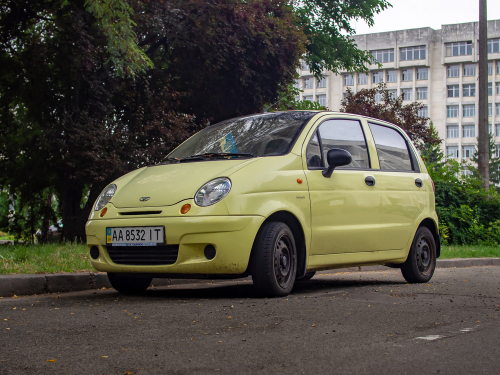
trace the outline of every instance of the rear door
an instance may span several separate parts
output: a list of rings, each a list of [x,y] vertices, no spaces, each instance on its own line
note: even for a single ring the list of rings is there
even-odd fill
[[[423,175],[420,171],[416,155],[409,142],[400,131],[395,128],[379,123],[369,122],[369,127],[375,143],[380,166],[380,170],[375,172],[374,176],[381,200],[380,215],[381,224],[379,250],[398,250],[404,248],[416,229],[417,219],[426,206],[425,188],[423,184]]]
[[[312,228],[311,255],[315,255],[356,252],[361,251],[373,251],[377,249],[380,225],[380,195],[377,187],[367,183],[373,176],[365,134],[365,130],[361,121],[351,118],[334,118],[323,121],[314,131],[309,140],[305,154],[305,172],[309,189],[311,208],[311,222]],[[349,151],[352,156],[352,164],[337,168],[329,178],[324,177],[322,172],[326,167],[326,153],[333,148],[339,148]]]

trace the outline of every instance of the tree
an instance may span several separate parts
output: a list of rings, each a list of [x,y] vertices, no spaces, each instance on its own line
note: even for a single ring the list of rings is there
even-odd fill
[[[304,0],[293,2],[297,26],[302,29],[308,40],[305,60],[316,77],[320,80],[323,70],[329,70],[336,73],[342,70],[368,72],[366,65],[371,63],[372,57],[369,51],[360,50],[351,37],[355,32],[350,23],[353,20],[363,19],[368,25],[373,26],[373,16],[391,6],[387,0],[357,0],[353,1],[321,0]]]
[[[377,88],[367,89],[363,89],[356,93],[354,93],[348,88],[346,95],[342,102],[341,112],[353,113],[375,118],[393,123],[403,129],[414,143],[417,148],[423,149],[425,144],[430,145],[437,145],[442,142],[433,128],[427,125],[429,119],[419,115],[419,111],[425,106],[421,103],[413,102],[409,104],[403,105],[404,94],[398,97],[394,97],[386,88],[386,84],[380,84]]]
[[[489,134],[489,149],[488,147],[489,155],[489,180],[490,186],[500,185],[500,158],[498,155],[496,146],[494,138],[491,133],[487,133]],[[478,165],[479,158],[478,156],[478,152],[475,152],[471,160],[475,165],[467,165],[468,169],[472,171],[474,175],[478,178],[483,179],[479,170],[474,166]],[[476,145],[476,149],[478,149],[478,145]]]
[[[38,216],[37,226],[42,210],[33,210],[35,202],[46,202],[48,192],[54,192],[58,198],[60,215],[63,219],[63,239],[85,239],[84,226],[93,203],[103,187],[117,177],[129,171],[158,161],[212,117],[216,121],[261,110],[263,105],[276,97],[279,84],[292,81],[302,52],[304,39],[293,25],[291,9],[283,1],[269,2],[260,1],[238,4],[220,0],[202,1],[129,2],[133,8],[138,44],[154,63],[154,67],[133,77],[121,77],[108,49],[108,38],[95,18],[86,10],[84,1],[43,1],[12,0],[0,2],[0,65],[0,133],[7,135],[0,140],[0,184],[21,202],[15,212]]]

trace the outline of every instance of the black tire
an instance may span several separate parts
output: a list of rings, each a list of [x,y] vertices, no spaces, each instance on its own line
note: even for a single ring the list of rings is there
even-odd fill
[[[297,267],[297,252],[294,237],[289,227],[285,224],[281,222],[268,222],[262,226],[256,238],[252,252],[252,277],[254,286],[257,292],[263,296],[274,297],[285,296],[289,294],[293,288],[295,280]]]
[[[113,288],[119,292],[123,294],[140,294],[148,288],[152,281],[152,277],[142,276],[135,276],[127,274],[113,273],[108,272],[108,278]]]
[[[312,279],[315,276],[316,272],[317,271],[310,271],[312,272],[307,272],[303,277],[299,278],[297,278],[297,281],[308,281]]]
[[[401,272],[408,283],[422,283],[427,282],[432,278],[436,265],[436,246],[434,237],[429,229],[425,227],[419,227],[416,233],[407,259],[401,266]]]

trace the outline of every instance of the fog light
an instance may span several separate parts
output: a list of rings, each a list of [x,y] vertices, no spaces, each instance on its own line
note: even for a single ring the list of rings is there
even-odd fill
[[[90,254],[91,258],[95,260],[99,258],[99,250],[96,246],[92,246],[90,250]]]
[[[210,260],[214,258],[216,254],[216,250],[214,246],[212,245],[207,245],[204,250],[204,254],[207,259]]]

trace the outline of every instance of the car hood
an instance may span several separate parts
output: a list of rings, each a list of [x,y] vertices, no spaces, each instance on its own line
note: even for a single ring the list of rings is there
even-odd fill
[[[173,205],[183,200],[193,198],[198,189],[207,182],[218,177],[226,177],[258,158],[253,159],[218,160],[150,166],[136,172],[132,178],[119,179],[115,182],[118,188],[110,203],[119,208],[152,207]],[[149,197],[148,201],[140,201],[140,197]]]

